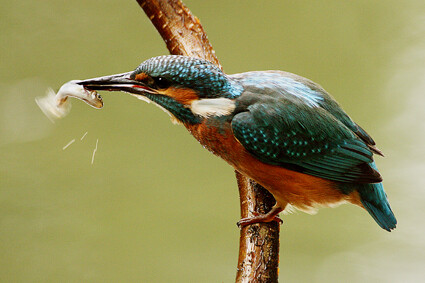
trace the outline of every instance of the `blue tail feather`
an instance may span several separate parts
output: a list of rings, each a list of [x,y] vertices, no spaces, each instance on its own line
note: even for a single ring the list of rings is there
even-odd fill
[[[397,221],[392,211],[386,195],[384,191],[382,183],[376,184],[366,184],[362,185],[358,190],[360,197],[362,203],[364,207],[379,225],[382,228],[388,231],[390,231],[396,227]]]
[[[396,227],[397,221],[392,211],[382,184],[383,183],[377,183],[373,184],[364,184],[360,185],[357,189],[359,193],[361,201],[364,207],[379,225],[382,228],[388,231],[390,231]],[[373,162],[369,164],[375,169],[377,169],[375,163]]]

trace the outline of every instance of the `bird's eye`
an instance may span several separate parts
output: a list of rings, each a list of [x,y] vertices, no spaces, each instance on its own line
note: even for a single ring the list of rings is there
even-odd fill
[[[163,89],[167,88],[171,85],[170,81],[162,77],[155,77],[154,79],[153,77],[156,86],[159,88]]]

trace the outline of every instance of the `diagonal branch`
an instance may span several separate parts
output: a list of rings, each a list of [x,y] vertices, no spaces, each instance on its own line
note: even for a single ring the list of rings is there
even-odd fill
[[[164,40],[170,53],[176,55],[184,55],[206,59],[221,67],[213,49],[200,22],[180,0],[136,0],[145,12]],[[279,244],[279,233],[280,227],[278,223],[274,221],[270,223],[263,223],[246,226],[241,229],[239,257],[237,268],[236,282],[278,282]],[[236,176],[239,189],[242,218],[253,216],[253,213],[267,213],[275,203],[273,196],[261,186],[236,171]]]
[[[201,58],[211,61],[221,68],[221,66],[202,26],[198,18],[193,15],[190,11],[181,1],[169,0],[136,0],[144,11],[160,34],[166,44],[170,54],[177,55],[182,55]]]

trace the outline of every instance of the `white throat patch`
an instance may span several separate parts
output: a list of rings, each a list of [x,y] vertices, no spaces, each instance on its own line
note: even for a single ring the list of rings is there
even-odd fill
[[[235,108],[235,103],[233,100],[226,98],[213,98],[209,99],[205,99],[195,100],[191,103],[190,108],[193,113],[200,116],[207,118],[213,116],[222,116],[227,115],[233,112]]]

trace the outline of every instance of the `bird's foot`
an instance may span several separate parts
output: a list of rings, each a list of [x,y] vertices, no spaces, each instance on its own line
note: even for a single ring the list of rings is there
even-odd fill
[[[249,225],[257,223],[262,223],[276,221],[280,224],[284,223],[283,222],[281,218],[280,219],[278,215],[283,209],[277,206],[274,206],[268,213],[264,214],[260,214],[256,212],[252,213],[256,216],[243,218],[241,220],[237,222],[237,226],[239,227],[243,227]]]
[[[267,218],[267,214],[261,214],[263,215],[258,214],[257,216],[251,217],[243,218],[237,222],[237,226],[239,227],[243,227],[249,225],[257,223],[265,223],[275,221],[282,225],[283,221],[279,216],[272,216],[270,220],[268,216]]]

